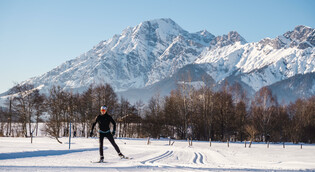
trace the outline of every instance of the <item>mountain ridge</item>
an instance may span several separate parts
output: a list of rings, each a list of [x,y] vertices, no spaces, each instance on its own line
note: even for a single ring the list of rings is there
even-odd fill
[[[22,84],[32,84],[36,87],[41,86],[41,93],[49,93],[49,88],[53,85],[58,85],[67,90],[82,92],[92,84],[96,85],[103,83],[110,83],[116,92],[126,93],[130,90],[146,88],[161,81],[171,78],[183,68],[188,65],[195,64],[190,70],[197,70],[201,69],[207,73],[208,77],[214,80],[215,84],[219,84],[226,80],[230,80],[234,82],[241,82],[249,87],[250,92],[257,91],[262,87],[267,86],[294,76],[298,74],[303,74],[315,72],[315,33],[314,29],[309,27],[300,25],[295,27],[293,31],[289,31],[273,39],[269,38],[262,39],[261,41],[249,43],[237,32],[233,31],[221,36],[215,36],[206,30],[202,30],[194,33],[190,33],[179,26],[172,19],[166,18],[145,21],[134,27],[128,27],[108,40],[102,41],[96,45],[90,50],[73,59],[66,62],[42,75],[32,78],[21,83]]]

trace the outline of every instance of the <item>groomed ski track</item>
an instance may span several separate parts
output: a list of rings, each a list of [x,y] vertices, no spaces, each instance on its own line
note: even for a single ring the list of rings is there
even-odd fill
[[[0,171],[101,171],[200,171],[310,171],[315,170],[315,163],[311,160],[315,158],[315,145],[304,146],[302,150],[296,145],[288,145],[285,150],[281,144],[270,145],[268,150],[264,144],[255,144],[250,148],[245,148],[243,143],[230,143],[230,147],[227,147],[226,143],[213,142],[211,148],[208,142],[194,142],[192,147],[185,141],[175,141],[173,146],[168,145],[168,140],[152,140],[150,145],[146,145],[146,139],[120,139],[127,144],[120,144],[120,141],[116,141],[125,155],[133,159],[120,159],[113,148],[108,141],[105,141],[104,146],[105,163],[89,163],[99,159],[98,144],[98,138],[74,138],[71,146],[71,150],[67,150],[68,146],[66,140],[64,144],[58,144],[55,140],[45,137],[41,138],[35,138],[33,144],[30,143],[28,138],[0,138]],[[65,140],[68,138],[61,138]],[[7,149],[2,146],[3,144]]]

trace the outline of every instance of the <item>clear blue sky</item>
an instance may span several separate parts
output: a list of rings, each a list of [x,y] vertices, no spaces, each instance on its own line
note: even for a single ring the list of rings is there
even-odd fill
[[[109,39],[115,34],[120,34],[127,26],[135,26],[143,21],[160,18],[171,18],[184,29],[190,32],[196,32],[205,29],[215,35],[222,35],[234,30],[241,34],[249,42],[255,42],[267,37],[273,38],[293,29],[298,25],[305,25],[315,28],[315,0],[219,0],[215,1],[209,0],[114,0],[50,0],[0,0],[0,93],[6,91],[16,83],[47,72],[68,60],[72,59],[89,50],[100,41]]]

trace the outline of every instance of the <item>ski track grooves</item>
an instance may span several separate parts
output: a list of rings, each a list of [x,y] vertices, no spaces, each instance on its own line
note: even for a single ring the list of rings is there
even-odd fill
[[[148,162],[151,163],[153,163],[159,160],[169,157],[173,154],[173,151],[166,151],[165,153],[156,157],[143,161],[140,163],[144,164]]]
[[[196,153],[197,152],[194,152],[195,156],[193,160],[193,163],[198,164],[204,164],[204,160],[203,162],[204,157],[200,152]]]

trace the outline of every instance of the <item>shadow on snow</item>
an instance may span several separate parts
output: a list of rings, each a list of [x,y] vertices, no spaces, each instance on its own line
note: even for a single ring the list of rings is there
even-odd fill
[[[87,151],[94,151],[99,149],[97,148],[90,148],[86,149],[82,149],[64,150],[46,150],[32,151],[22,152],[4,153],[0,153],[0,160],[12,159],[23,158],[35,157],[50,156],[62,155],[71,153],[75,153]],[[105,147],[104,149],[106,149]]]

